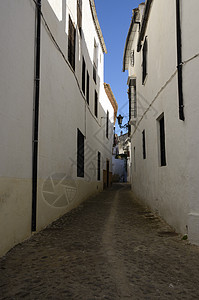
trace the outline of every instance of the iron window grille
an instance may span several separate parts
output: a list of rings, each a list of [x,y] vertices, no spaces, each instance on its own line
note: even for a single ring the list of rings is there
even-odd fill
[[[132,67],[134,67],[135,61],[135,56],[134,51],[135,50],[131,51],[130,56],[130,62]]]
[[[130,79],[129,82],[128,96],[129,100],[129,121],[133,118],[137,118],[137,100],[136,83],[136,78],[132,78],[134,79]]]
[[[86,73],[86,66],[84,58],[83,57],[82,64],[82,89],[84,96],[85,94],[85,83],[86,77],[85,79]]]
[[[86,99],[88,104],[89,104],[89,100],[90,86],[90,77],[88,71],[87,72],[87,82],[86,95]]]
[[[101,154],[102,153],[98,152],[98,160],[97,165],[98,163],[97,172],[97,180],[100,181],[101,179],[101,175],[100,177],[101,173],[100,171],[101,165]]]
[[[93,79],[96,85],[97,81],[97,75],[98,59],[98,46],[94,38],[94,43],[93,58]]]
[[[81,36],[82,26],[82,0],[77,0],[77,25],[79,29],[80,34]]]
[[[166,155],[165,138],[165,129],[164,114],[159,120],[159,126],[160,142],[160,165],[162,166],[166,166]]]
[[[108,140],[109,134],[109,111],[107,111],[106,124],[106,137]]]
[[[143,153],[143,159],[146,159],[146,143],[145,130],[143,130],[142,133],[142,139]]]
[[[76,31],[70,16],[69,17],[69,24],[68,41],[68,59],[71,65],[71,66],[75,72],[75,45],[76,35]]]
[[[95,92],[95,116],[98,117],[98,95],[96,89]]]
[[[142,54],[143,54],[142,72],[142,84],[146,83],[145,82],[145,81],[147,74],[147,62],[148,48],[148,44],[147,37],[145,37],[145,41],[144,42]]]
[[[94,62],[93,65],[93,79],[96,85],[97,79],[97,68]]]
[[[78,128],[77,131],[77,177],[84,177],[84,136]]]

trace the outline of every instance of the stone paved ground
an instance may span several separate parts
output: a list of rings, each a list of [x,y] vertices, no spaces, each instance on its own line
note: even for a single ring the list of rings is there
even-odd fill
[[[199,247],[189,245],[186,241],[182,241],[180,236],[172,232],[170,227],[147,210],[132,198],[129,185],[119,184],[97,196],[89,199],[79,207],[70,212],[47,228],[27,241],[17,246],[0,260],[0,299],[82,299],[86,300],[103,299],[199,299]]]

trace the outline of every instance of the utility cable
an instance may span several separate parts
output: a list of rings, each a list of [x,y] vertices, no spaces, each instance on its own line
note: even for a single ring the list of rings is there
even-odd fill
[[[140,124],[144,117],[150,109],[159,96],[168,85],[173,79],[177,73],[177,70],[176,70],[167,81],[158,92],[148,107],[144,112],[140,119],[135,127],[135,128],[132,134],[131,135],[131,139],[134,136]],[[198,57],[199,57],[199,53],[197,53],[197,54],[186,60],[181,63],[182,65],[186,65],[189,62]]]
[[[70,69],[74,75],[75,79],[76,79],[77,85],[81,95],[86,103],[87,102],[85,97],[82,91],[77,77],[73,69],[70,64],[65,55],[61,49],[52,32],[43,14],[40,7],[40,12],[43,22],[48,33],[52,41],[57,49],[60,53],[63,59]],[[95,117],[90,108],[88,104],[87,107],[95,121],[97,122],[100,127],[101,127],[100,123],[98,121]],[[38,8],[38,2],[37,4],[36,0],[32,0],[35,4]]]

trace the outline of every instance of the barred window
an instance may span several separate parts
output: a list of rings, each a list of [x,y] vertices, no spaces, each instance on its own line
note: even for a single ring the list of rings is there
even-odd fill
[[[82,24],[82,0],[77,0],[77,25],[79,29],[80,33],[81,36]]]
[[[98,117],[98,95],[96,89],[95,92],[95,116]]]
[[[97,68],[94,62],[93,65],[93,79],[96,84],[97,80],[96,82],[97,73]]]
[[[98,53],[99,49],[97,48],[99,48],[94,38],[94,43],[93,58],[93,79],[96,84],[97,82],[97,75],[98,59]]]
[[[78,128],[77,131],[77,177],[84,177],[84,136]]]
[[[86,95],[86,99],[88,104],[89,104],[89,100],[90,86],[90,77],[88,71],[87,72],[87,82]]]
[[[143,56],[142,71],[142,84],[146,83],[145,82],[145,81],[147,74],[147,58],[148,46],[147,37],[145,37],[145,39],[143,47]]]
[[[129,105],[129,117],[128,132],[130,137],[131,131],[131,125],[130,121],[135,121],[135,120],[137,117],[137,107],[136,90],[136,78],[134,77],[129,80],[129,87],[128,91]]]
[[[109,111],[107,111],[106,125],[106,138],[110,137],[109,136]]]
[[[130,79],[129,82],[128,96],[129,100],[129,120],[130,122],[131,118],[136,118],[137,116],[137,103],[136,86],[136,78],[132,78],[134,79]]]
[[[143,153],[143,159],[146,159],[146,143],[145,134],[145,130],[143,130],[142,135],[142,139]]]
[[[165,138],[165,127],[164,116],[163,114],[159,120],[159,126],[160,142],[160,165],[162,166],[166,166],[166,155]]]
[[[98,159],[97,166],[98,164],[97,171],[97,179],[99,182],[101,178],[100,174],[101,176],[100,172],[101,174],[100,170],[101,166],[101,154],[102,153],[98,152]]]
[[[71,65],[71,66],[75,72],[75,43],[76,35],[76,31],[70,16],[69,17],[69,22],[68,39],[68,59]]]
[[[134,66],[135,62],[135,57],[134,50],[130,52],[130,61],[132,68]]]
[[[82,90],[85,96],[85,83],[86,77],[85,79],[86,73],[86,66],[84,58],[83,57],[82,64]]]

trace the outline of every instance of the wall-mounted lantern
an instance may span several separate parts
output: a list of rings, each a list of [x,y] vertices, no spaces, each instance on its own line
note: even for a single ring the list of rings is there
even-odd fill
[[[123,119],[123,115],[122,117],[121,114],[117,117],[119,127],[121,128],[122,123]]]
[[[123,125],[122,124],[123,119],[124,117],[120,114],[117,118],[119,127],[122,128],[128,128],[128,125],[130,124],[127,123]]]

